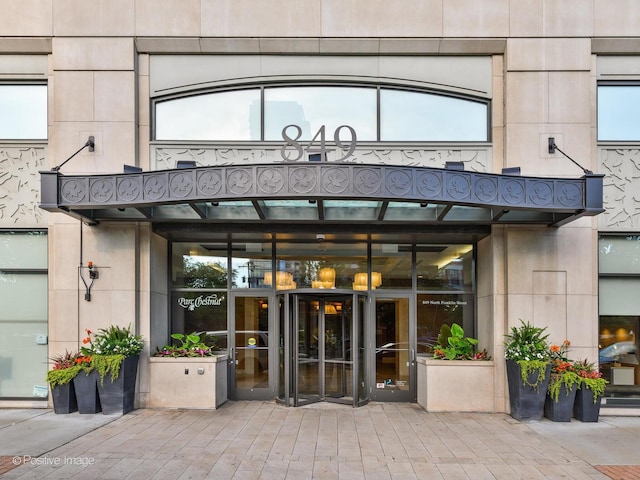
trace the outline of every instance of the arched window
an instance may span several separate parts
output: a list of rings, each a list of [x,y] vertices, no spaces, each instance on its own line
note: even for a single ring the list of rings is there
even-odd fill
[[[489,102],[485,99],[462,97],[438,92],[393,88],[371,85],[273,85],[247,89],[209,92],[183,97],[156,100],[155,106],[155,140],[166,141],[281,141],[283,129],[288,125],[297,125],[301,132],[300,141],[310,141],[322,125],[328,132],[335,132],[341,125],[348,125],[356,132],[359,141],[372,142],[485,142],[489,140]]]

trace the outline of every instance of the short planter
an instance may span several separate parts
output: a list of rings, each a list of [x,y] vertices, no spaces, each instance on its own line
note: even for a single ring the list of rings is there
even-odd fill
[[[57,414],[69,414],[78,411],[78,407],[73,380],[65,384],[57,385],[51,389],[54,408],[54,412]]]
[[[203,357],[150,357],[149,393],[146,407],[157,408],[215,409],[227,401],[227,355]]]
[[[77,401],[78,411],[81,414],[93,414],[101,412],[101,406],[98,394],[98,381],[99,381],[97,372],[92,370],[89,374],[82,371],[73,379],[73,383]]]
[[[433,412],[495,412],[494,397],[494,362],[489,360],[439,360],[426,357],[417,357],[418,367],[418,402],[425,410]]]
[[[557,422],[570,422],[573,415],[574,402],[576,397],[577,386],[574,384],[569,389],[563,384],[561,384],[558,399],[554,400],[551,396],[547,395],[544,406],[544,416],[550,420]]]
[[[541,420],[543,415],[549,380],[551,365],[547,364],[543,380],[538,382],[538,372],[530,372],[525,382],[522,378],[520,365],[516,361],[510,360],[506,360],[506,366],[509,394],[510,408],[512,417],[519,420]]]
[[[113,378],[109,372],[104,378],[98,380],[98,391],[103,414],[109,415],[120,414],[126,414],[134,409],[136,379],[139,360],[139,355],[125,357],[120,366],[120,370],[117,378]]]
[[[601,396],[597,396],[594,403],[594,394],[592,390],[587,388],[583,385],[576,393],[573,409],[573,414],[575,418],[583,422],[599,422],[599,413],[601,405]]]

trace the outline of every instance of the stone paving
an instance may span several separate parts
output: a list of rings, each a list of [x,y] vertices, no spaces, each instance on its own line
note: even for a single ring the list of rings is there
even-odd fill
[[[588,462],[524,424],[502,414],[429,413],[413,403],[374,403],[358,408],[323,403],[301,408],[286,408],[271,402],[228,402],[217,410],[136,410],[3,474],[2,479],[219,479],[288,479],[399,479],[609,479]]]

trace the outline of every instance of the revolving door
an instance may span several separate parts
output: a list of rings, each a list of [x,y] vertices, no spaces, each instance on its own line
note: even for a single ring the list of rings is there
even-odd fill
[[[279,350],[278,401],[288,406],[300,406],[320,401],[324,401],[359,406],[368,401],[368,390],[365,375],[366,370],[365,319],[366,294],[347,290],[329,292],[310,290],[292,290],[278,294],[279,317],[278,328]]]

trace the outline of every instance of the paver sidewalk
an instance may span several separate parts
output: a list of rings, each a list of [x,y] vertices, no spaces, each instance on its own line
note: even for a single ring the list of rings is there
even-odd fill
[[[356,408],[326,404],[317,404],[302,408],[286,408],[271,402],[229,402],[216,411],[140,409],[121,417],[4,474],[2,479],[59,479],[66,478],[101,479],[326,479],[544,479],[548,478],[581,479],[609,479],[578,455],[549,437],[553,431],[539,432],[527,425],[502,414],[427,413],[414,403],[375,403]]]

